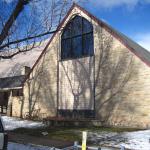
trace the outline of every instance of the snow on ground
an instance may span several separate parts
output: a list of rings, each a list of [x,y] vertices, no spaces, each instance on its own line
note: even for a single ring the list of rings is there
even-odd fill
[[[13,130],[19,128],[33,128],[44,127],[44,124],[42,122],[38,122],[26,120],[23,120],[18,118],[5,116],[0,117],[2,118],[2,120],[5,130]]]
[[[133,149],[133,148],[137,150],[150,150],[150,130],[144,130],[146,131],[131,132],[122,134],[121,136],[127,139],[127,142],[121,144],[123,145],[127,148]]]
[[[8,144],[8,150],[50,150],[51,148],[50,147],[42,146],[33,145],[27,144],[28,145],[21,144],[10,142]]]
[[[119,148],[122,146],[123,146],[126,148],[133,150],[150,150],[150,130],[141,130],[143,131],[129,132],[118,133],[112,132],[89,132],[88,135],[88,140],[90,140],[93,144],[97,145],[110,146],[114,147]],[[41,122],[30,121],[26,120],[22,120],[18,118],[12,117],[3,116],[1,117],[4,125],[5,130],[12,130],[18,128],[33,128],[44,127],[44,124]],[[8,150],[19,150],[17,149],[25,150],[50,150],[46,147],[42,147],[38,148],[34,146],[30,145],[20,145],[13,143],[9,143]],[[18,148],[18,146],[20,146],[23,148]]]
[[[126,148],[133,150],[150,150],[150,130],[144,130],[140,131],[132,132],[116,133],[110,133],[105,132],[99,133],[89,133],[89,138],[90,136],[91,141],[93,141],[93,143],[101,145],[110,146],[118,148],[120,148],[120,146],[124,146]]]
[[[28,145],[21,144],[10,142],[8,144],[8,150],[53,150],[53,148],[52,147],[42,146],[37,145],[27,144]],[[105,148],[101,148],[101,150],[111,150],[113,149]],[[55,150],[61,150],[56,148],[55,148]],[[73,150],[73,148],[68,148],[71,150]]]

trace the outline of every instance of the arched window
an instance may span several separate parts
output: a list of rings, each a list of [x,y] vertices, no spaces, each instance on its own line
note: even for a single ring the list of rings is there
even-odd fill
[[[61,58],[62,60],[67,59],[82,58],[80,57],[92,56],[94,52],[93,39],[93,27],[91,23],[84,18],[79,16],[75,16],[65,27],[61,37]]]

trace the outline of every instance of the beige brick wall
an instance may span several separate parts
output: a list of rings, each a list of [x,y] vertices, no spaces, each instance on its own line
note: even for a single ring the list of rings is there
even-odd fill
[[[101,95],[96,97],[96,104],[97,118],[101,120],[105,125],[118,126],[127,127],[131,127],[146,128],[150,126],[150,107],[149,103],[150,99],[150,95],[149,91],[150,87],[150,67],[143,62],[135,55],[121,43],[116,38],[112,37],[111,55],[110,53],[109,57],[111,61],[107,62],[107,61],[104,69],[100,69],[103,71],[98,78],[100,83],[96,88],[96,92],[98,93],[103,90],[106,86],[101,84],[106,84],[110,77],[104,77],[113,73],[110,71],[114,68],[112,64],[123,64],[118,67],[120,69],[114,69],[116,73],[112,75],[118,77],[113,81],[112,79],[111,88],[107,90],[107,87]],[[97,31],[95,34],[95,46],[96,52],[95,50],[96,60],[96,74],[98,74],[98,62],[100,61],[100,57],[101,50],[98,33],[103,34],[104,36],[103,41],[111,35],[104,29],[101,30],[97,25],[95,28]],[[129,76],[124,85],[122,89],[116,95],[111,98],[110,92],[116,90],[121,81]],[[107,63],[111,64],[108,72],[107,70]],[[121,74],[118,70],[124,70]],[[130,64],[131,58],[132,62]],[[117,76],[118,72],[120,74]],[[103,49],[106,50],[106,48]],[[123,60],[124,58],[125,62]]]
[[[22,101],[22,97],[12,97],[12,108],[13,112],[12,110],[12,116],[19,117],[21,117],[21,107]]]
[[[66,109],[71,110],[75,109],[82,110],[93,110],[94,108],[94,101],[93,86],[94,72],[93,74],[94,65],[93,67],[94,62],[93,57],[87,57],[83,58],[64,61],[61,61],[59,64],[60,67],[59,72],[59,104],[58,108],[61,109]]]
[[[137,58],[135,56],[135,67],[138,71],[138,74],[135,74],[133,79],[129,81],[124,89],[124,95],[121,101],[116,105],[111,117],[109,121],[110,124],[122,126],[128,126],[141,127],[145,128],[150,126],[150,118],[149,120],[150,114],[150,105],[149,107],[150,96],[149,92],[150,86],[150,68],[147,66]]]

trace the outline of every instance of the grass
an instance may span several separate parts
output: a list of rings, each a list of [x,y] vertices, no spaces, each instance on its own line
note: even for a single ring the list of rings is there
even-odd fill
[[[23,128],[20,128],[16,129],[10,132],[12,132],[22,134],[26,134],[31,136],[42,137],[50,139],[58,140],[67,141],[74,141],[78,140],[78,142],[81,138],[82,137],[78,135],[80,134],[77,134],[74,130],[66,128],[43,128],[33,129]],[[48,135],[47,136],[43,136],[42,133],[43,132],[48,132]]]
[[[81,141],[82,131],[104,132],[119,132],[117,133],[124,132],[128,132],[137,131],[140,129],[130,128],[116,128],[100,127],[83,128],[75,127],[70,128],[66,127],[51,127],[47,128],[43,128],[33,129],[21,128],[11,131],[12,132],[22,134],[26,134],[31,136],[42,137],[50,139],[66,141]],[[48,132],[48,134],[47,136],[43,136],[42,133],[43,132]]]

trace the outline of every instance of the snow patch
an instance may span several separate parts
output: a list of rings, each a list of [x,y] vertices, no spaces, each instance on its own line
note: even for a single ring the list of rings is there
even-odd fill
[[[8,145],[8,150],[50,150],[51,148],[50,147],[42,146],[33,145],[27,144],[27,145],[15,143],[9,142]]]
[[[31,121],[27,120],[23,120],[18,118],[5,116],[0,117],[2,118],[2,120],[5,130],[13,130],[19,128],[35,128],[44,127],[45,125],[41,122]]]
[[[90,132],[89,135],[90,141],[91,141],[97,145],[102,145],[114,147],[119,148],[122,146],[123,146],[128,149],[135,150],[150,150],[150,130],[141,130],[143,131],[129,132],[118,133],[112,132],[100,132],[96,133]]]
[[[27,145],[21,144],[10,142],[8,144],[8,150],[53,150],[54,147],[50,147],[38,145],[26,144]],[[101,150],[113,150],[115,149],[107,148],[103,148],[102,146]],[[65,148],[63,149],[68,149],[73,150],[73,148],[68,147],[70,148]],[[60,150],[62,149],[55,148],[55,150]]]
[[[123,134],[122,137],[127,138],[127,142],[126,143],[122,143],[122,145],[126,147],[126,148],[138,150],[150,150],[150,130],[146,130],[144,131],[133,132],[125,133]]]

